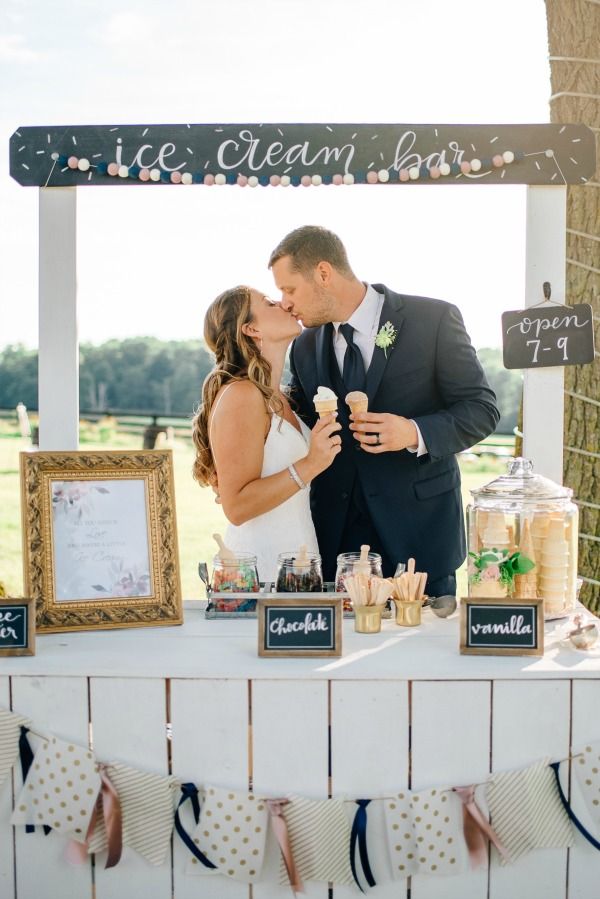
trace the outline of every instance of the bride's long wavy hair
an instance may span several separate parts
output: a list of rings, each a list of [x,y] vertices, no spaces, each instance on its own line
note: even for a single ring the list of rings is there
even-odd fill
[[[271,365],[261,354],[256,342],[244,333],[243,326],[252,322],[251,299],[251,288],[242,285],[224,291],[209,305],[204,322],[204,339],[207,346],[215,355],[215,366],[203,382],[201,403],[192,421],[192,438],[197,453],[192,469],[193,477],[203,486],[212,485],[216,479],[216,469],[209,439],[209,420],[216,396],[224,385],[233,381],[249,380],[258,388],[263,397],[267,413],[274,411],[279,414],[282,410],[281,401],[275,396],[271,383]]]

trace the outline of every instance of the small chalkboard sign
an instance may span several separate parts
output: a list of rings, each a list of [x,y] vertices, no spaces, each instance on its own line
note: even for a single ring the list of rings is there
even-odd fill
[[[585,364],[594,361],[594,335],[592,306],[588,304],[568,306],[541,304],[525,310],[509,311],[502,313],[503,362],[506,369],[524,369]]]
[[[342,647],[342,621],[343,615],[342,598],[322,595],[318,597],[301,594],[286,594],[284,598],[260,598],[257,605],[258,625],[258,655],[264,657],[291,657],[340,656]]]
[[[0,598],[0,657],[7,656],[35,655],[35,604],[33,598]]]
[[[496,655],[543,655],[544,639],[543,599],[520,600],[507,598],[481,598],[476,599],[462,598],[460,609],[460,650],[461,654]]]

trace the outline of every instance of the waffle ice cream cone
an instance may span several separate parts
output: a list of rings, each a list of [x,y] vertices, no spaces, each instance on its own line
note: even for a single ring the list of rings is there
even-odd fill
[[[515,575],[515,597],[520,599],[533,598],[537,598],[537,564],[536,567],[526,574],[520,575]],[[536,562],[534,547],[529,521],[525,520],[522,526],[519,547],[520,553],[535,564]]]
[[[337,411],[337,397],[335,393],[327,387],[319,386],[316,394],[313,398],[315,409],[320,418],[327,414],[334,413]]]
[[[352,391],[345,396],[345,401],[350,408],[352,414],[363,413],[368,411],[368,398],[367,394],[361,391]]]

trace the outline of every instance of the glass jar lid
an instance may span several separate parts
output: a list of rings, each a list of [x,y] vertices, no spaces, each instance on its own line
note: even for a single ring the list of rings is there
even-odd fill
[[[530,501],[555,501],[559,500],[568,501],[572,497],[573,491],[569,488],[558,484],[548,478],[534,473],[532,461],[522,457],[518,457],[509,461],[506,474],[499,477],[480,488],[470,491],[474,498],[483,500]]]

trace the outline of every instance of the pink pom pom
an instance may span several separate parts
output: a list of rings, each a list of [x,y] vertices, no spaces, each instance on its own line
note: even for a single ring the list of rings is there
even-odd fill
[[[367,183],[372,184],[378,183],[378,179],[377,172],[373,171],[369,171],[366,177]]]
[[[209,173],[209,174],[204,175],[204,177],[203,181],[204,185],[210,186],[214,185],[215,181],[215,177],[214,175]]]
[[[312,182],[311,176],[307,175],[303,175],[301,179],[301,184],[306,187],[311,186]]]
[[[460,167],[461,171],[463,174],[467,174],[471,172],[471,163],[468,161],[464,161],[460,163]]]
[[[335,185],[342,185],[343,183],[343,176],[340,174],[335,174],[332,179],[332,183]]]
[[[146,168],[142,168],[140,171],[138,176],[140,181],[146,182],[150,180],[150,171]]]
[[[78,167],[78,163],[79,161],[77,157],[73,156],[72,156],[68,158],[67,164],[70,169],[77,169]]]
[[[498,154],[492,158],[492,162],[494,166],[499,168],[503,166],[504,164],[504,160],[502,155]]]
[[[247,185],[248,181],[248,180],[247,176],[240,174],[237,178],[237,182],[238,186],[243,187]]]
[[[108,165],[107,170],[108,175],[112,176],[116,176],[117,175],[119,170],[119,165],[115,162],[113,162]]]
[[[429,174],[432,179],[438,179],[441,175],[440,169],[436,166],[432,166],[429,170]]]
[[[275,175],[270,176],[270,184],[273,186],[277,186],[280,184],[280,180],[281,180],[279,175],[273,174]]]
[[[170,175],[170,179],[171,183],[177,184],[181,183],[181,172],[177,171],[173,171]]]
[[[399,180],[403,182],[406,182],[410,180],[409,170],[405,168],[401,168],[399,172]]]

